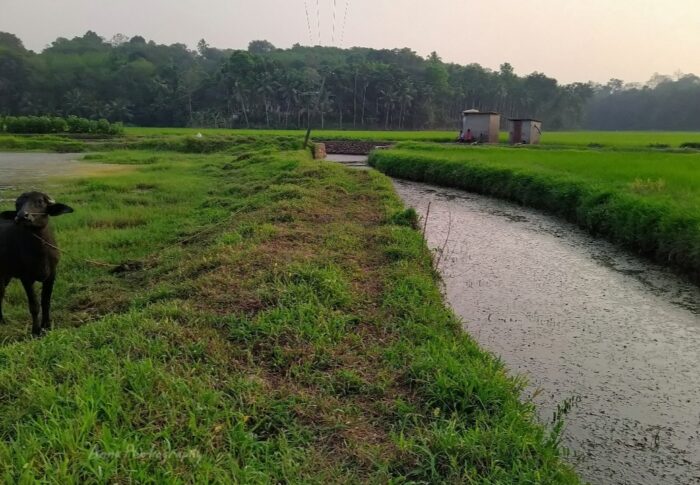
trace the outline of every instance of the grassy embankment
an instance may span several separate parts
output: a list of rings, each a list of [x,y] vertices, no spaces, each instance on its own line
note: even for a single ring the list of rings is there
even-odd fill
[[[45,135],[0,135],[0,150],[7,151],[47,151],[79,153],[88,151],[93,152],[120,150],[135,150],[174,151],[184,153],[213,153],[233,149],[238,146],[242,145],[259,143],[260,137],[251,135],[236,135],[219,133],[201,138],[197,138],[191,135],[171,136],[172,135],[111,137],[92,139],[78,139],[67,136]],[[274,136],[282,147],[300,146],[303,137],[295,135]]]
[[[700,143],[700,132],[674,132],[590,131],[550,132],[545,130],[542,137],[542,145],[579,146],[598,145],[605,148],[646,148],[651,146],[677,148],[683,143],[692,142]],[[342,130],[313,130],[313,137],[320,140],[327,139],[339,139],[385,141],[454,142],[458,133],[458,127],[454,130],[440,131],[364,131]],[[182,128],[140,128],[126,128],[126,135],[140,137],[156,137],[162,135],[192,135],[200,132],[205,135],[233,135],[244,136],[265,134],[278,136],[282,135],[300,137],[306,133],[300,130],[237,130]],[[501,141],[507,144],[508,136],[507,130],[501,132]]]
[[[302,130],[239,130],[183,128],[139,128],[130,127],[125,130],[126,136],[105,140],[74,139],[70,137],[51,135],[0,135],[0,150],[45,150],[69,152],[77,152],[132,147],[140,145],[145,149],[171,143],[180,136],[181,143],[200,132],[207,138],[220,141],[235,138],[255,136],[281,136],[301,140],[306,132]],[[696,132],[602,132],[588,131],[566,132],[550,132],[544,131],[541,148],[555,148],[564,146],[583,147],[592,147],[615,150],[657,148],[655,149],[679,149],[683,143],[700,143],[700,134]],[[446,143],[453,142],[457,135],[457,130],[449,131],[366,131],[314,130],[312,136],[318,140],[347,140],[439,142]],[[501,132],[501,141],[507,144],[508,136],[507,132]]]
[[[19,287],[13,282],[7,307],[9,323],[1,330],[10,341],[0,347],[0,478],[9,483],[39,480],[56,483],[140,482],[345,483],[352,482],[577,483],[577,478],[560,460],[556,437],[534,422],[532,405],[517,399],[521,383],[508,377],[501,364],[464,334],[441,300],[429,253],[419,232],[411,227],[416,215],[404,210],[385,176],[314,161],[284,139],[280,144],[249,139],[224,153],[197,155],[168,152],[118,151],[91,155],[92,161],[129,164],[133,170],[106,178],[90,178],[52,188],[52,195],[76,208],[76,213],[55,219],[58,240],[67,253],[61,265],[55,304],[58,328],[40,340],[25,340],[28,318]],[[117,273],[84,262],[85,258],[130,266]]]
[[[452,147],[415,143],[403,143],[395,149],[379,151],[371,156],[370,163],[383,172],[397,177],[455,187],[516,201],[522,204],[546,210],[575,222],[589,231],[681,269],[696,279],[700,279],[700,177],[698,173],[700,152],[678,153],[654,151],[536,150],[490,147]]]

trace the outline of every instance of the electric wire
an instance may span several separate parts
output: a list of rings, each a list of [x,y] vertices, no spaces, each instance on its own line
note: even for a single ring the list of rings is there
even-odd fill
[[[345,3],[345,9],[342,27],[341,34],[340,46],[342,47],[344,44],[344,38],[347,19],[349,7],[350,0],[346,0]]]
[[[313,39],[311,25],[308,7],[308,0],[304,0],[304,5],[306,16],[308,31],[310,44],[313,44]]]
[[[332,0],[333,2],[332,26],[332,44],[335,44],[335,40],[336,22],[336,16],[337,0]]]
[[[319,46],[321,43],[321,30],[320,11],[320,7],[319,0],[316,0],[316,12],[317,16],[318,34],[318,40]]]

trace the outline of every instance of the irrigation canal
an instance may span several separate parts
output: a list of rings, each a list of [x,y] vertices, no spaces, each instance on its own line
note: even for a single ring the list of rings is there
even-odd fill
[[[435,250],[448,301],[464,322],[464,328],[486,348],[500,356],[512,374],[525,375],[530,383],[523,398],[535,400],[542,421],[549,425],[558,406],[569,407],[562,443],[572,451],[568,459],[592,484],[700,484],[700,288],[671,272],[600,240],[559,219],[503,201],[461,191],[397,180],[394,185],[402,199],[424,217],[430,204],[425,236],[430,247]],[[362,161],[352,158],[353,166]]]

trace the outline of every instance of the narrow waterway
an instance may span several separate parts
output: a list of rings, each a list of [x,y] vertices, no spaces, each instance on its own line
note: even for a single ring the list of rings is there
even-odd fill
[[[693,285],[667,271],[594,238],[565,222],[509,203],[459,191],[396,180],[396,189],[405,202],[424,216],[430,203],[426,234],[430,247],[436,250],[448,300],[464,322],[465,329],[485,347],[499,355],[513,374],[525,374],[529,381],[528,396],[534,395],[543,421],[549,422],[558,406],[566,401],[572,406],[566,418],[563,443],[574,452],[570,459],[585,478],[596,484],[700,484],[700,291]]]
[[[431,205],[425,233],[430,247],[435,250],[449,303],[464,322],[465,329],[485,347],[501,357],[512,374],[524,374],[530,382],[524,398],[534,397],[543,422],[550,423],[558,405],[569,404],[562,443],[573,452],[569,459],[585,479],[595,484],[700,484],[700,289],[665,269],[600,240],[559,219],[506,202],[460,191],[396,180],[395,187],[402,199],[423,217]]]

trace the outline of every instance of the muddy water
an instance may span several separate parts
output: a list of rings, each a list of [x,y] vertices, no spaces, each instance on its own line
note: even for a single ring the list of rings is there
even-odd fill
[[[0,153],[0,190],[7,191],[18,189],[22,190],[40,187],[48,176],[58,175],[73,171],[81,165],[74,161],[82,155],[74,154],[38,153]]]
[[[700,483],[700,292],[697,287],[661,268],[584,233],[574,226],[532,210],[477,195],[396,180],[395,187],[405,202],[424,216],[430,203],[426,237],[431,248],[436,248],[449,302],[464,321],[465,329],[485,347],[501,356],[512,373],[526,375],[530,382],[526,397],[534,395],[543,421],[550,422],[557,405],[566,401],[571,405],[562,442],[573,451],[569,459],[587,480],[597,484],[681,484]]]
[[[431,205],[425,234],[431,248],[435,249],[449,302],[464,321],[464,328],[486,348],[499,355],[513,374],[525,375],[530,383],[524,398],[535,398],[542,422],[550,423],[557,406],[566,402],[569,407],[562,443],[573,452],[569,458],[585,479],[595,484],[700,484],[700,289],[662,267],[654,265],[612,245],[592,237],[568,223],[513,204],[460,191],[396,180],[395,188],[404,201],[424,216]]]
[[[28,153],[0,152],[0,200],[7,199],[14,199],[19,193],[30,190],[49,190],[52,182],[55,177],[88,175],[108,173],[128,169],[128,167],[115,165],[77,162],[83,155],[79,154],[40,153],[32,152]]]
[[[368,158],[367,156],[359,155],[351,155],[335,154],[327,155],[327,159],[331,161],[338,162],[350,168],[365,169],[365,170],[370,168],[367,164]]]

